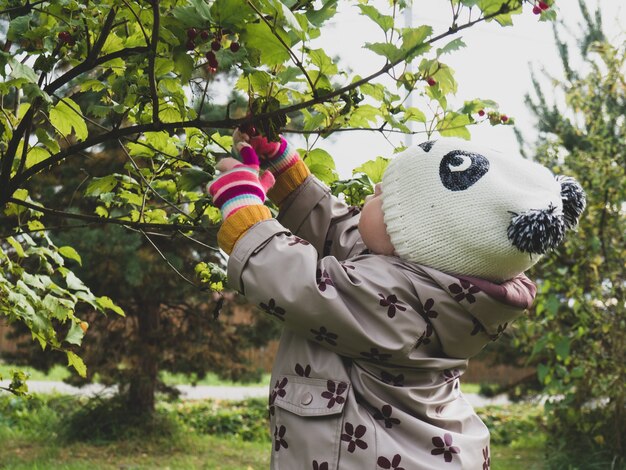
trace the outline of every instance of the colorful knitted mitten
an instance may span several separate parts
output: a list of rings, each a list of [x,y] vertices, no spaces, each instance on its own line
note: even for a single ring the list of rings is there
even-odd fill
[[[249,143],[254,149],[260,157],[261,168],[269,170],[276,177],[276,184],[273,189],[269,193],[270,198],[278,205],[311,174],[308,168],[303,162],[295,148],[291,146],[282,135],[279,142],[270,142],[263,136],[253,136],[251,137],[237,129],[233,135],[235,147],[242,142]]]
[[[214,205],[220,209],[224,222],[218,234],[218,244],[225,252],[230,253],[236,242],[251,226],[262,220],[271,218],[271,214],[268,208],[263,205],[267,191],[274,183],[274,177],[270,172],[266,171],[259,176],[259,159],[254,149],[247,144],[243,144],[240,152],[243,162],[222,173],[208,185],[207,189],[213,200]]]

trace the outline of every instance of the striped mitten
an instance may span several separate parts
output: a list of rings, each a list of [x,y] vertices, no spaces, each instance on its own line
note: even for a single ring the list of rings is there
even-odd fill
[[[274,183],[274,176],[266,170],[260,175],[259,159],[254,149],[249,145],[243,144],[240,153],[244,164],[237,165],[231,169],[222,173],[208,185],[208,192],[212,196],[214,205],[220,209],[224,221],[233,214],[244,207],[264,204],[267,191]]]

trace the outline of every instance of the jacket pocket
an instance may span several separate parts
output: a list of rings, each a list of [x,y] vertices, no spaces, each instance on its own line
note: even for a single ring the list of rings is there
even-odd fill
[[[341,439],[343,412],[350,390],[350,382],[286,375],[280,380],[285,384],[274,397],[275,415],[273,434],[273,469],[290,470],[302,468],[320,468],[337,469]]]

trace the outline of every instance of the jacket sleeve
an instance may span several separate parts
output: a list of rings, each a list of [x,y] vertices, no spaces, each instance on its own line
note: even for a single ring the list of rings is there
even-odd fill
[[[292,235],[275,220],[266,220],[252,227],[239,241],[229,259],[228,273],[231,286],[242,292],[247,298],[301,337],[318,343],[345,356],[383,362],[396,360],[408,355],[424,332],[426,324],[417,311],[415,291],[412,284],[402,271],[393,265],[394,258],[377,255],[362,255],[345,261],[329,256],[318,259],[318,253],[313,246]]]
[[[315,248],[319,257],[333,256],[341,261],[362,252],[366,249],[358,230],[358,225],[360,217],[360,210],[354,207],[350,207],[331,194],[329,188],[313,176],[308,176],[306,180],[284,200],[277,220],[299,237],[307,241]]]

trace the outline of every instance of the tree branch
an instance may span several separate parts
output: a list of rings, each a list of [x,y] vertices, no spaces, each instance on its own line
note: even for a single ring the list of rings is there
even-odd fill
[[[80,214],[62,211],[41,206],[17,199],[10,198],[8,202],[41,212],[52,217],[60,217],[68,219],[75,219],[100,224],[112,224],[126,226],[144,230],[158,230],[170,232],[184,231],[203,232],[209,233],[212,237],[217,233],[217,227],[204,227],[188,225],[174,224],[145,223],[119,219],[110,218],[106,218],[84,214]]]
[[[117,8],[112,8],[109,12],[105,20],[100,34],[98,38],[94,44],[89,55],[85,60],[86,63],[91,63],[95,62],[103,47],[112,29],[113,23],[117,12]]]
[[[153,11],[153,19],[152,34],[150,44],[150,51],[148,55],[148,65],[147,70],[149,81],[150,91],[152,103],[152,118],[154,122],[159,122],[159,101],[156,82],[155,71],[155,61],[157,53],[157,47],[159,39],[160,17],[159,4],[159,0],[151,0],[151,4]]]

